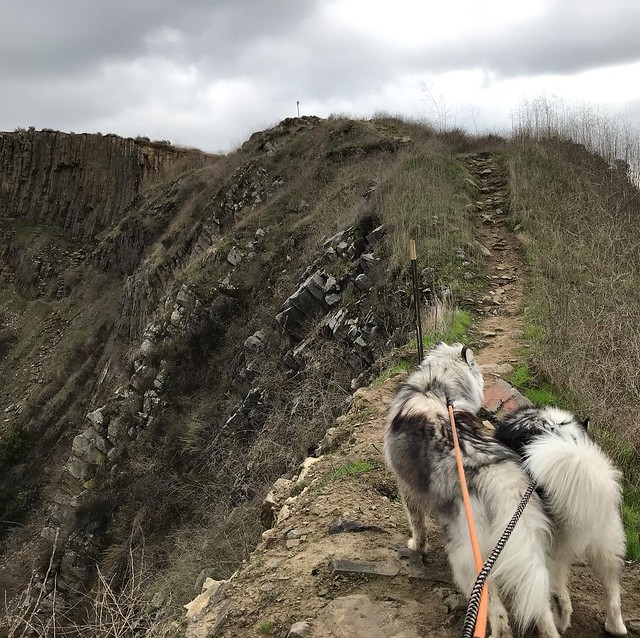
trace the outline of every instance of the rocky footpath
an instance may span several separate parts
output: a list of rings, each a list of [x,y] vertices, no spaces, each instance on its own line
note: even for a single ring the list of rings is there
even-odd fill
[[[352,409],[336,423],[318,447],[317,456],[306,458],[295,475],[277,480],[263,505],[262,524],[267,528],[249,560],[226,582],[201,577],[201,592],[186,608],[185,621],[170,625],[176,634],[189,638],[241,638],[266,635],[282,638],[458,638],[467,602],[453,585],[439,529],[429,520],[429,551],[426,557],[405,547],[410,533],[392,476],[386,471],[381,451],[385,410],[398,384],[406,377],[403,373],[355,392]],[[565,635],[569,638],[596,638],[602,635],[603,614],[599,589],[586,569],[578,566],[573,579],[574,624]],[[500,362],[483,365],[487,388],[484,412],[487,428],[503,412],[530,402],[494,371]],[[625,604],[631,635],[639,635],[640,621],[632,619],[640,603],[640,573],[630,567],[624,576]]]

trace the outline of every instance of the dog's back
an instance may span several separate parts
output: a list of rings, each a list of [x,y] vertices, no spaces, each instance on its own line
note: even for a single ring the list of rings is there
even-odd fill
[[[617,518],[621,500],[620,474],[601,449],[587,434],[587,422],[580,422],[568,411],[548,408],[523,408],[512,413],[497,427],[496,438],[516,451],[522,458],[525,469],[541,488],[546,504],[553,516],[556,526],[560,525],[571,538],[577,554],[587,550],[591,539],[595,535],[601,536],[610,528],[612,520]],[[614,539],[616,545],[625,542],[623,538]],[[618,547],[616,553],[624,552],[624,547]]]

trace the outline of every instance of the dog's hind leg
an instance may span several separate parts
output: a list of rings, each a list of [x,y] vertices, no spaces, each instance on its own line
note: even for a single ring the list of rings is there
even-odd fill
[[[556,627],[551,609],[550,608],[541,615],[536,622],[536,626],[538,630],[538,634],[539,638],[561,638]]]
[[[445,533],[447,537],[447,552],[454,580],[461,591],[469,598],[477,577],[473,555],[468,537],[465,516],[461,513],[456,520],[451,522]],[[488,587],[489,594],[488,609],[488,618],[491,631],[490,638],[512,638],[508,613],[499,595],[498,587],[489,578]]]
[[[489,638],[512,638],[512,634],[509,623],[508,613],[499,596],[497,587],[489,583],[488,587],[489,591],[489,598],[488,615],[491,633]]]
[[[553,547],[553,555],[550,562],[551,593],[555,603],[553,611],[555,624],[559,631],[563,634],[571,624],[572,606],[568,585],[568,580],[570,571],[572,552],[571,547],[567,544],[561,542]]]
[[[400,484],[399,489],[404,507],[408,517],[412,533],[412,535],[407,544],[410,549],[420,552],[427,553],[428,549],[428,545],[427,532],[425,518],[425,509],[419,498],[418,498]]]
[[[601,582],[604,592],[604,603],[606,612],[605,627],[606,631],[611,634],[621,636],[627,635],[627,631],[621,615],[621,593],[619,580],[620,572],[620,558],[602,547],[590,548],[591,563],[597,579]]]
[[[513,638],[509,622],[508,612],[500,598],[497,586],[489,581],[488,588],[489,593],[488,610],[488,619],[491,633],[489,634],[489,638]],[[476,579],[477,574],[473,568],[473,563],[457,564],[451,561],[453,575],[458,585],[468,597],[471,592]]]

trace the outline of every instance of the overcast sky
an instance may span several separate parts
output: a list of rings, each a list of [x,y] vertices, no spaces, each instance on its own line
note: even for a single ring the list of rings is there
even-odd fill
[[[226,151],[243,142],[250,134],[295,114],[299,99],[301,114],[327,115],[339,112],[365,117],[379,111],[442,119],[446,110],[448,124],[464,126],[472,130],[505,129],[520,100],[544,94],[575,102],[597,103],[640,124],[640,0],[621,0],[369,0],[0,0],[0,130],[14,130],[17,126],[147,136],[214,151]]]

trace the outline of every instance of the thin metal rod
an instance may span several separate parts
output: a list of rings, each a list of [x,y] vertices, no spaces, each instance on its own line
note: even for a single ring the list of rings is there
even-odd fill
[[[413,288],[414,294],[414,301],[416,320],[416,334],[417,340],[419,364],[424,359],[422,329],[420,309],[420,292],[418,282],[416,245],[415,240],[411,239],[410,242],[410,256],[412,267]]]

